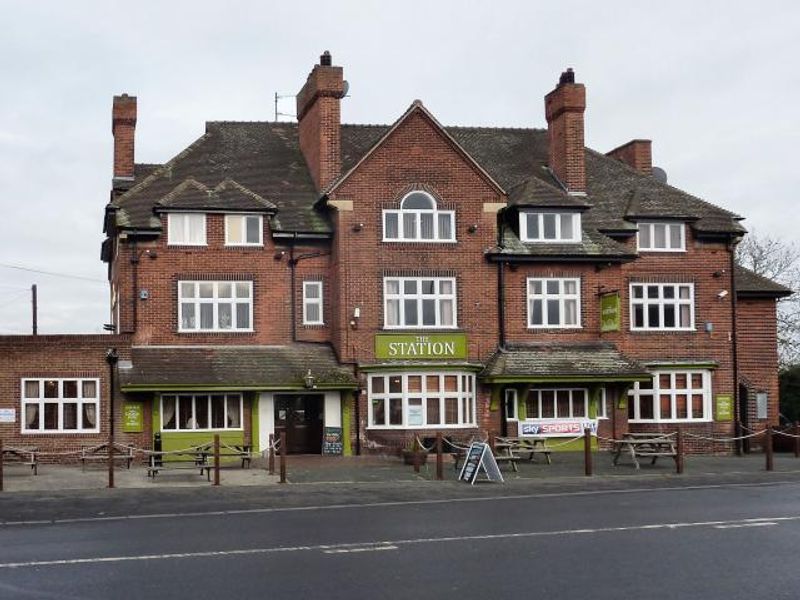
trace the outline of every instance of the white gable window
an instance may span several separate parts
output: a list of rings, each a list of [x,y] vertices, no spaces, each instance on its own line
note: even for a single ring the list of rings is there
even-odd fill
[[[263,246],[263,219],[261,215],[250,215],[230,214],[225,216],[225,245],[230,246]]]
[[[323,325],[323,306],[322,281],[303,281],[303,325]]]
[[[431,195],[421,191],[413,191],[406,195],[400,203],[400,209],[383,210],[383,241],[388,242],[455,242],[455,212],[448,210],[439,210],[436,201]]]
[[[639,251],[666,252],[681,252],[685,251],[685,223],[653,222],[639,222],[638,227],[637,243]]]
[[[173,245],[202,246],[206,246],[206,215],[202,213],[168,213],[168,244]]]
[[[560,242],[567,243],[576,243],[581,241],[581,216],[579,212],[520,211],[520,234],[523,242],[540,243]]]

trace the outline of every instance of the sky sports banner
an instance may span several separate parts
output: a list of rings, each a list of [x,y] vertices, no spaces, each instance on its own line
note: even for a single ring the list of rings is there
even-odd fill
[[[535,420],[536,419],[523,421],[519,423],[519,433],[520,437],[531,436],[564,437],[576,437],[584,434],[584,429],[590,429],[591,435],[596,436],[598,423],[596,420],[584,419],[557,419]]]

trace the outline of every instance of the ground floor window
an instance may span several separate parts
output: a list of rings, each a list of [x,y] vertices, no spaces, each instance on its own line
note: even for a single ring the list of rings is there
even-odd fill
[[[22,379],[22,433],[72,432],[95,433],[99,432],[99,379],[50,379]]]
[[[369,422],[371,427],[382,428],[427,428],[470,427],[476,425],[476,387],[474,374],[454,372],[450,373],[423,373],[412,373],[377,374],[368,376]]]
[[[711,373],[706,370],[659,370],[653,372],[652,380],[635,383],[629,392],[628,413],[629,422],[707,421],[711,420]]]
[[[161,429],[166,431],[217,430],[242,430],[242,422],[243,405],[241,394],[167,394],[161,396]]]
[[[584,418],[589,417],[589,399],[588,390],[581,388],[560,388],[556,389],[530,389],[526,401],[526,411],[528,419],[551,419]]]

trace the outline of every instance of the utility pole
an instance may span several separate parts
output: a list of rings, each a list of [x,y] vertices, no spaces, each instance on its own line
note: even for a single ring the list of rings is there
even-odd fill
[[[37,336],[38,332],[38,313],[37,290],[37,285],[33,284],[31,287],[32,311],[32,334]]]

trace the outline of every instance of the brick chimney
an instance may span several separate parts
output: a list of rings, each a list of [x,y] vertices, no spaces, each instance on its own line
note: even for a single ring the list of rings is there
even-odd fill
[[[114,189],[129,187],[134,177],[134,141],[137,116],[137,97],[123,94],[113,98],[112,119],[112,132],[114,139],[113,185]]]
[[[345,92],[342,67],[333,66],[330,52],[326,51],[320,56],[320,63],[314,67],[296,98],[300,147],[318,190],[324,190],[340,173],[341,167],[340,116],[340,101]]]
[[[652,159],[651,140],[639,139],[635,139],[606,153],[607,156],[620,160],[639,172],[646,175],[652,175]]]
[[[545,96],[545,107],[548,126],[549,152],[549,166],[556,176],[565,186],[570,193],[586,193],[586,181],[584,135],[584,113],[586,105],[584,84],[576,84],[573,70],[570,68],[561,74],[557,87]]]

